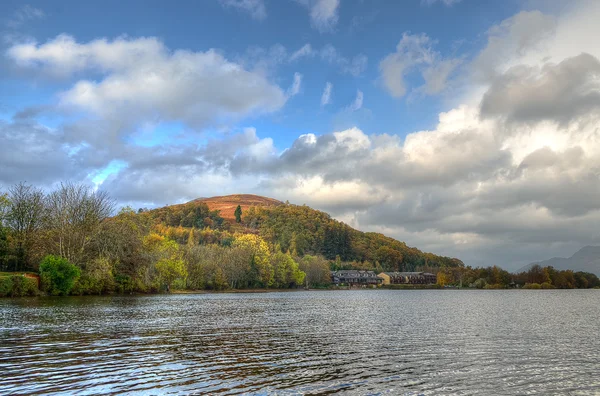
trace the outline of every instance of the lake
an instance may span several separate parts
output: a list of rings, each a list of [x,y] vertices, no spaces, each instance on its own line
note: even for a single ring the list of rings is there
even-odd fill
[[[600,290],[519,290],[493,291],[457,290],[361,290],[264,293],[0,299],[0,394],[65,393],[98,394],[128,392],[150,394],[254,394],[459,394],[463,395],[566,394],[577,395],[600,394]]]

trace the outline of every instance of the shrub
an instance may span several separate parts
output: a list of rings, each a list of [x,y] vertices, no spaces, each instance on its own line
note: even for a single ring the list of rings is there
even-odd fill
[[[115,276],[116,290],[120,293],[130,293],[134,291],[135,287],[134,283],[131,277],[127,275],[118,274]]]
[[[8,296],[13,297],[30,296],[34,296],[38,294],[39,290],[37,286],[37,280],[25,277],[21,275],[12,275],[10,276],[0,277],[0,296],[4,297]]]
[[[542,289],[542,286],[540,284],[536,283],[526,283],[523,287],[523,289]]]
[[[541,284],[541,289],[555,289],[556,287],[550,283],[549,282],[545,282]]]
[[[486,280],[482,278],[478,278],[473,284],[472,287],[478,288],[479,289],[483,289],[487,284]]]
[[[40,264],[40,274],[44,290],[53,295],[68,295],[81,273],[79,268],[64,258],[51,255],[49,255],[44,258]]]
[[[495,284],[488,284],[484,286],[484,289],[505,289],[506,287],[506,286],[502,284],[497,283]]]
[[[115,280],[112,274],[112,266],[108,259],[99,257],[87,263],[82,271],[81,275],[76,281],[70,294],[82,295],[85,294],[99,294],[112,292],[115,288]]]

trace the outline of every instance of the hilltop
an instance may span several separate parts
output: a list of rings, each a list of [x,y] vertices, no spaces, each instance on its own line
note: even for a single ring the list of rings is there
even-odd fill
[[[217,239],[226,244],[228,240],[224,233],[258,234],[272,246],[299,256],[310,255],[321,255],[328,259],[354,263],[365,267],[389,270],[413,270],[419,267],[455,267],[464,265],[460,260],[421,251],[402,242],[378,233],[362,232],[334,219],[328,214],[303,205],[296,205],[282,202],[272,198],[246,194],[238,194],[208,198],[199,198],[184,204],[170,206],[148,211],[147,214],[154,219],[155,224],[164,226],[202,229],[209,228],[221,233],[218,237],[210,236],[210,244]],[[239,204],[242,209],[242,223],[235,223],[234,210]],[[178,234],[173,230],[172,235]]]
[[[521,268],[518,272],[523,272],[528,270],[535,265],[543,267],[551,266],[558,270],[568,270],[588,272],[600,275],[600,246],[585,246],[568,258],[556,257],[546,260],[532,263]]]
[[[201,202],[206,204],[211,211],[218,210],[220,216],[229,221],[234,221],[235,219],[234,212],[238,205],[240,205],[243,212],[247,211],[250,207],[266,207],[282,205],[283,202],[271,198],[249,194],[234,194],[236,195],[218,196],[207,198],[197,198],[189,203],[196,203]]]

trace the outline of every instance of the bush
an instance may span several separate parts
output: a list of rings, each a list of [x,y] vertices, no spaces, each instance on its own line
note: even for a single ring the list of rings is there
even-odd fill
[[[555,289],[556,287],[550,283],[549,282],[545,282],[541,284],[541,288],[544,289]]]
[[[127,275],[116,274],[115,278],[116,288],[117,292],[122,293],[130,293],[134,291],[135,290],[135,286],[133,281],[131,277]]]
[[[488,284],[484,286],[484,289],[506,289],[506,285],[501,284],[497,283],[495,284]]]
[[[542,286],[540,284],[536,283],[526,283],[523,287],[523,289],[542,289]]]
[[[112,272],[112,265],[106,258],[97,258],[87,263],[82,271],[81,275],[76,281],[70,294],[80,295],[89,294],[99,294],[112,292],[115,288],[115,281]]]
[[[79,268],[63,258],[58,256],[48,255],[42,261],[40,265],[40,274],[42,282],[42,286],[44,290],[53,295],[67,295],[72,289],[81,272]]]
[[[14,275],[10,276],[0,277],[0,296],[3,297],[9,296],[10,297],[33,296],[37,295],[39,291],[37,284],[37,280],[25,277],[21,275]]]
[[[487,284],[486,280],[482,278],[479,278],[473,283],[471,287],[474,287],[478,289],[483,289]]]

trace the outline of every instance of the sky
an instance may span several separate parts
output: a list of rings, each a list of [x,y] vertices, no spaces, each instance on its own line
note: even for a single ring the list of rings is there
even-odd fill
[[[84,1],[4,1],[0,2],[0,190],[22,180],[49,190],[63,181],[81,182],[107,192],[121,205],[150,208],[189,201],[194,198],[241,193],[257,194],[318,208],[360,230],[381,232],[426,251],[461,258],[468,266],[497,265],[512,271],[530,262],[557,256],[569,256],[584,245],[600,244],[600,45],[600,1],[523,0],[490,1],[478,0],[322,0]]]

